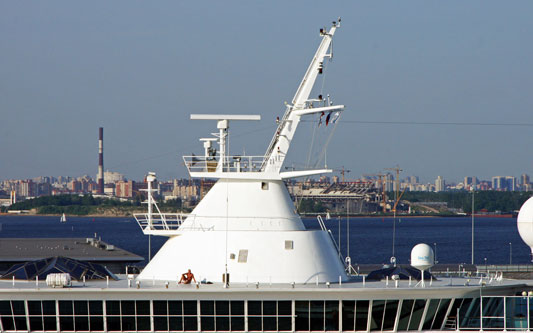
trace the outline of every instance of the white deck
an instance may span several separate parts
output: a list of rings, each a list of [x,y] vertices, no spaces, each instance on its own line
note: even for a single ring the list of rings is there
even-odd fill
[[[485,292],[494,291],[498,293],[505,289],[518,288],[522,286],[533,286],[533,280],[514,280],[506,279],[490,282],[487,278],[440,277],[432,282],[426,281],[426,287],[420,287],[414,279],[410,286],[408,280],[400,280],[396,286],[394,280],[363,282],[363,277],[354,277],[352,282],[326,284],[322,283],[295,284],[279,283],[258,283],[253,282],[245,283],[231,283],[227,289],[221,282],[192,284],[178,284],[176,280],[168,282],[168,289],[165,282],[155,280],[151,282],[141,281],[138,289],[136,285],[136,280],[128,280],[125,275],[119,275],[121,280],[109,282],[98,280],[82,282],[73,281],[71,287],[61,288],[48,287],[44,281],[15,281],[14,286],[12,281],[0,280],[0,294],[15,292],[63,293],[82,292],[94,293],[95,289],[102,292],[158,292],[201,293],[205,292],[230,294],[237,293],[265,293],[278,292],[299,294],[304,293],[311,295],[315,293],[331,293],[336,294],[341,293],[351,299],[356,295],[370,293],[374,295],[386,296],[386,298],[394,298],[401,295],[412,297],[412,293],[432,294],[442,293],[442,296],[450,297],[455,292],[460,293],[477,292],[481,289]],[[484,284],[481,288],[480,280]]]

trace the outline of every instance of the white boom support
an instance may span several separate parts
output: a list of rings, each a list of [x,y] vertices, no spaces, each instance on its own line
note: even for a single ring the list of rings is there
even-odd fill
[[[310,64],[302,80],[292,101],[292,105],[288,105],[282,120],[281,120],[265,155],[265,161],[262,167],[262,171],[269,173],[279,173],[300,120],[302,115],[314,113],[311,109],[305,109],[306,103],[309,99],[309,96],[319,73],[322,69],[324,60],[327,57],[331,58],[332,54],[328,52],[332,42],[332,38],[336,30],[340,25],[340,20],[335,22],[328,32],[322,32],[323,39]],[[337,106],[336,110],[342,110],[344,106]]]

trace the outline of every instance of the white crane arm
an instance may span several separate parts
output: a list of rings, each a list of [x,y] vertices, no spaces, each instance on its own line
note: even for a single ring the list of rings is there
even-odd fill
[[[324,61],[326,57],[332,57],[331,53],[327,54],[332,42],[332,38],[336,30],[340,25],[340,20],[335,22],[328,32],[321,30],[322,40],[302,80],[292,101],[292,105],[288,105],[284,115],[280,122],[272,140],[267,150],[262,168],[263,172],[272,172],[279,173],[281,169],[300,120],[302,115],[313,113],[308,111],[305,107],[317,77],[322,71]]]

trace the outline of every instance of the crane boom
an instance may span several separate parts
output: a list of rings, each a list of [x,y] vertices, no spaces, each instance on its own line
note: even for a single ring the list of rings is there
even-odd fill
[[[322,71],[324,59],[327,57],[331,58],[332,54],[330,50],[332,43],[332,38],[337,28],[340,27],[340,20],[334,21],[332,26],[328,32],[321,28],[322,40],[296,92],[291,104],[287,106],[283,117],[278,125],[277,129],[266,152],[264,161],[261,171],[279,173],[280,171],[297,127],[303,115],[324,112],[324,110],[313,110],[312,108],[306,109],[306,103],[314,85],[317,77]],[[344,110],[344,106],[328,106],[329,112]]]

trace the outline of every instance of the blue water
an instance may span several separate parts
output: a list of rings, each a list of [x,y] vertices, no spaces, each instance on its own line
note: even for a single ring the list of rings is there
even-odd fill
[[[148,259],[148,237],[143,234],[133,218],[68,217],[68,223],[59,223],[59,217],[11,216],[0,216],[0,243],[2,238],[94,237],[95,233],[104,241],[144,257]],[[423,242],[437,248],[437,260],[441,263],[471,263],[471,219],[467,217],[447,218],[402,218],[396,220],[396,238],[395,255],[399,263],[408,263],[412,247],[419,243]],[[530,250],[521,240],[516,227],[516,218],[475,218],[475,263],[484,264],[487,257],[487,264],[509,264],[511,249],[512,248],[512,264],[525,264],[530,262]],[[350,233],[350,255],[354,264],[388,263],[392,253],[393,218],[351,218],[349,223]],[[340,219],[340,241],[342,254],[347,255],[347,219]],[[324,222],[338,243],[339,220],[335,218]],[[159,236],[151,236],[152,257],[168,238]],[[314,218],[303,220],[308,229],[320,229],[318,221]]]
[[[405,218],[396,219],[396,227],[395,256],[398,262],[405,264],[409,263],[411,249],[418,243],[425,243],[436,248],[436,255],[439,263],[471,263],[472,241],[472,223],[470,217],[430,218]],[[476,218],[474,228],[474,263],[479,264],[485,264],[485,257],[487,264],[509,264],[511,251],[513,264],[525,264],[531,261],[530,248],[521,240],[516,225],[516,218]],[[350,254],[353,263],[365,264],[370,263],[388,263],[392,254],[393,218],[351,218],[349,223],[350,233]],[[341,219],[341,252],[346,255],[347,239],[346,234],[347,224],[346,219]],[[327,227],[332,233],[338,243],[339,222],[336,218],[325,222]],[[320,228],[315,220],[306,219],[306,225],[315,229]]]

